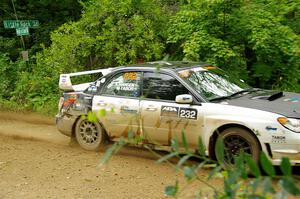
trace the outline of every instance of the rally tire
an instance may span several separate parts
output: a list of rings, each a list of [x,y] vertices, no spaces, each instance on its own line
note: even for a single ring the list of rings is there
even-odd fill
[[[224,144],[224,158],[225,159],[221,160],[217,158],[217,160],[220,164],[229,165],[235,164],[234,163],[234,156],[239,155],[242,150],[244,154],[249,154],[255,162],[259,163],[259,157],[261,149],[260,145],[258,141],[254,136],[252,133],[245,129],[237,127],[233,127],[226,129],[219,134],[218,139],[222,140]],[[216,145],[215,147],[215,155],[216,153]]]
[[[98,151],[102,148],[103,148],[106,142],[106,135],[103,129],[99,123],[97,122],[92,122],[85,119],[80,118],[77,122],[75,128],[75,136],[76,140],[81,147],[87,150],[94,151]]]

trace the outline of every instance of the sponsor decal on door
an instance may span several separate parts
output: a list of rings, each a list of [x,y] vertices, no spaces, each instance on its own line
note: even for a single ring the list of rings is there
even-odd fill
[[[197,109],[189,108],[178,107],[170,106],[162,106],[161,109],[161,116],[173,117],[177,117],[181,118],[190,119],[196,120],[197,118]]]

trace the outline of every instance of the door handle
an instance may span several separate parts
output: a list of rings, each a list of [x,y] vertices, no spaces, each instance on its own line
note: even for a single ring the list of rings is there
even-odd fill
[[[83,98],[85,102],[90,102],[88,101],[92,100],[92,97],[85,97]]]
[[[106,103],[103,101],[99,101],[98,100],[97,105],[102,106],[106,106]]]
[[[127,106],[121,106],[121,110],[128,111],[126,110],[130,110],[131,109]]]
[[[158,109],[155,107],[148,107],[147,106],[146,111],[156,111]]]

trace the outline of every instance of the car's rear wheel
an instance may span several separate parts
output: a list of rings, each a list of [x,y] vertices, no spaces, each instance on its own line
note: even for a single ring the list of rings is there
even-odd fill
[[[89,121],[86,119],[79,119],[76,124],[75,131],[75,137],[77,141],[81,147],[87,150],[96,151],[100,150],[104,145],[106,140],[106,135],[103,129],[99,123],[97,122],[93,122]]]
[[[250,155],[252,159],[256,162],[260,161],[259,160],[260,149],[260,145],[256,138],[247,130],[242,128],[234,127],[226,129],[224,131],[219,134],[218,139],[222,139],[221,140],[224,144],[224,159],[222,160],[218,157],[215,145],[215,152],[217,159],[219,163],[223,163],[226,165],[230,165],[234,164],[234,157],[240,155],[241,153]]]

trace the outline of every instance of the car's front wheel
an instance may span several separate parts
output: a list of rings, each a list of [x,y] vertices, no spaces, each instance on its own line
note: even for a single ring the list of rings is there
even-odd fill
[[[219,134],[218,139],[222,139],[220,140],[223,141],[224,145],[224,159],[222,160],[218,159],[219,164],[220,163],[224,163],[226,165],[230,165],[234,164],[234,157],[239,155],[242,153],[250,155],[255,162],[258,162],[259,160],[260,149],[260,145],[257,140],[250,132],[245,129],[236,127],[234,127],[226,129]],[[215,146],[215,153],[217,153],[216,148]]]
[[[79,119],[76,124],[75,131],[75,137],[77,141],[81,147],[87,150],[96,151],[100,150],[101,147],[104,146],[106,139],[105,133],[103,129],[99,123],[97,122],[93,122],[89,121],[86,119]]]

